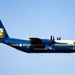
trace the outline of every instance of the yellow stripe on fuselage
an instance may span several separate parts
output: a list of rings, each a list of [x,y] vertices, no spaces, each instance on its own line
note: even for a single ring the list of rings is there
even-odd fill
[[[10,44],[10,46],[17,46],[17,44]]]
[[[75,46],[75,44],[55,44],[55,46]]]
[[[56,44],[53,46],[75,46],[75,44]],[[22,44],[22,46],[44,46],[41,44],[33,44],[35,45],[27,44]],[[10,46],[19,46],[19,44],[10,44]]]

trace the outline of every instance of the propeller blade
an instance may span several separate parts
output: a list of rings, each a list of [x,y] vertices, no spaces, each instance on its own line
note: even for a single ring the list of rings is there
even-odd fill
[[[51,42],[53,40],[53,36],[51,34],[50,38]]]
[[[50,45],[52,48],[52,50],[55,44],[55,40],[54,36],[51,35],[50,40]]]

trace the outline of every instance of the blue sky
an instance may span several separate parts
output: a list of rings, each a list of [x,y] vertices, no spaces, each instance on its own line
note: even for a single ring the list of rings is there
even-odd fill
[[[75,0],[0,0],[0,18],[2,21],[10,37],[18,38],[23,39],[27,39],[31,36],[36,36],[40,38],[48,38],[49,40],[50,35],[54,35],[55,37],[60,36],[63,38],[61,39],[67,39],[74,40],[75,38],[75,4]],[[29,54],[21,52],[15,49],[5,45],[1,43],[0,44],[0,75],[75,75],[75,53],[71,54],[36,54]]]

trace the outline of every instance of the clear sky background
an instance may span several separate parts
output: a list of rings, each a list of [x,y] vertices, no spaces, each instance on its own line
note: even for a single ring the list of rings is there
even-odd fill
[[[75,38],[75,0],[0,0],[0,18],[2,21],[10,37],[18,38],[23,39],[27,39],[31,36],[36,36],[40,38],[48,38],[49,40],[50,35],[54,35],[55,37],[60,36],[63,38],[61,39],[67,39],[74,40]],[[0,75],[75,75],[75,53],[69,54],[52,54],[54,53],[48,54],[29,54],[22,52],[10,47],[0,43]]]

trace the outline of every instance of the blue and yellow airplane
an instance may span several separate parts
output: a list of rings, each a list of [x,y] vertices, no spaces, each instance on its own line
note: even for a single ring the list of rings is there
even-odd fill
[[[9,37],[9,36],[6,31],[1,21],[0,19],[0,43],[3,43],[17,49],[24,52],[31,53],[71,53],[75,52],[75,41],[71,40],[61,40],[60,36],[59,39],[58,37],[56,41],[54,37],[55,36],[51,36],[50,39],[42,39],[35,37],[30,37],[29,40],[25,40],[17,39]]]

